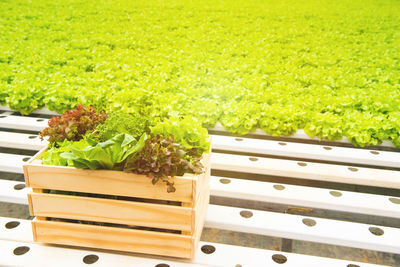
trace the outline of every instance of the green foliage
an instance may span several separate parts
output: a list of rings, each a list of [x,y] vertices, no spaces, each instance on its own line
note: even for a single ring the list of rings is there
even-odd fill
[[[262,115],[259,120],[259,127],[267,133],[274,136],[289,136],[295,133],[299,129],[304,127],[308,118],[306,113],[298,107],[287,106],[283,106],[275,104],[273,105],[265,105],[263,110]]]
[[[87,141],[84,139],[82,139],[78,141],[74,141],[64,140],[63,142],[55,143],[42,155],[42,163],[46,165],[68,166],[68,160],[60,156],[60,154],[66,152],[70,152],[72,146],[82,149],[86,148],[88,145]]]
[[[76,141],[82,139],[85,134],[89,131],[93,131],[97,126],[105,121],[107,117],[106,113],[102,111],[98,113],[96,111],[92,106],[86,107],[79,105],[75,110],[69,111],[64,112],[61,117],[55,116],[50,119],[48,123],[49,126],[41,131],[39,135],[42,140],[47,136],[50,143],[61,142],[65,140],[71,140]]]
[[[244,102],[231,101],[223,106],[224,111],[222,116],[220,120],[222,125],[229,131],[235,134],[242,135],[255,131],[258,126],[258,121],[261,116],[262,105],[250,101]]]
[[[169,177],[180,176],[187,172],[194,173],[201,173],[203,167],[200,162],[200,157],[192,154],[192,150],[187,153],[185,147],[177,143],[174,139],[172,135],[161,136],[159,135],[151,135],[151,137],[147,139],[143,148],[137,153],[129,157],[126,162],[124,167],[124,171],[137,173],[138,174],[145,174],[152,179],[152,183],[155,184],[161,179],[167,186],[167,192],[175,192],[174,181]]]
[[[311,138],[316,136],[321,139],[334,140],[341,140],[344,134],[343,128],[344,130],[344,125],[341,116],[328,112],[324,113],[314,114],[312,120],[305,125],[304,130]]]
[[[119,134],[111,139],[104,142],[99,143],[93,140],[87,139],[87,146],[83,146],[82,143],[72,143],[69,147],[71,152],[64,152],[60,154],[61,158],[67,161],[68,165],[69,166],[82,169],[105,169],[122,170],[123,163],[128,157],[133,155],[143,148],[148,135],[144,134],[138,141],[130,135],[126,134]]]
[[[92,137],[102,142],[110,139],[118,134],[125,133],[130,135],[137,139],[141,137],[143,133],[148,131],[149,122],[148,122],[147,118],[137,113],[131,114],[119,112],[115,112],[108,116],[106,120],[103,124],[99,124],[96,128],[92,135]]]
[[[152,127],[151,128],[151,133],[155,135],[168,136],[173,135],[175,142],[183,146],[186,150],[190,150],[192,154],[200,156],[205,152],[207,153],[209,151],[210,147],[209,137],[207,129],[203,128],[200,122],[196,119],[187,117],[183,118],[172,117],[159,123]]]
[[[265,0],[243,0],[203,1],[173,0],[159,1],[151,0],[79,1],[66,0],[16,1],[0,1],[0,102],[26,115],[45,104],[49,109],[61,112],[74,108],[77,104],[92,105],[98,110],[117,111],[148,116],[154,124],[174,116],[195,117],[206,127],[212,127],[218,120],[233,134],[246,134],[258,127],[275,136],[289,135],[302,128],[311,135],[332,140],[346,135],[355,145],[363,146],[390,140],[398,147],[399,142],[400,80],[400,36],[398,28],[400,21],[400,2],[395,0],[374,1],[370,0],[289,0],[285,1]]]

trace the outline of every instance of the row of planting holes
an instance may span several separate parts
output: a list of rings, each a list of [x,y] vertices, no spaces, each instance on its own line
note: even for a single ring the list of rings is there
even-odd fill
[[[381,154],[377,151],[375,151],[371,150],[370,153],[376,155]],[[284,142],[278,142],[278,144],[282,146],[286,146],[288,144]],[[333,148],[328,146],[324,146],[323,149],[328,150],[332,150]],[[244,139],[242,138],[235,138],[236,141],[244,141]]]
[[[391,197],[387,199],[391,202],[391,203],[400,205],[400,198]],[[273,184],[273,188],[279,191],[281,191],[285,189],[285,186],[278,184],[274,185]],[[338,191],[329,191],[330,194],[335,197],[341,197],[342,195],[342,193]],[[222,178],[218,181],[223,184],[230,184],[231,182],[231,180],[226,178]]]
[[[97,255],[91,254],[90,255],[86,255],[82,260],[85,264],[92,264],[98,261],[99,257]],[[17,256],[23,255],[27,253],[30,249],[28,246],[21,246],[14,249],[13,253]],[[272,255],[272,260],[277,263],[280,264],[287,262],[287,257],[281,254],[276,254]],[[211,245],[204,245],[201,247],[201,251],[206,254],[210,254],[214,253],[217,249],[213,246]],[[4,226],[8,229],[12,229],[16,227],[20,224],[18,221],[12,221],[8,223]],[[155,267],[170,267],[170,265],[164,263],[160,263],[160,264],[155,265]],[[347,267],[360,267],[357,265],[349,264]],[[242,267],[242,265],[240,264],[236,264],[235,267]]]
[[[95,263],[99,260],[99,256],[98,256],[94,254],[91,254],[84,256],[82,260],[85,264],[91,264]],[[20,256],[26,254],[31,249],[27,246],[19,246],[13,250],[13,254],[17,256]],[[201,251],[205,254],[213,254],[216,250],[215,246],[209,245],[204,245],[201,247]],[[282,255],[278,254],[276,254],[272,256],[273,260],[278,263],[283,263],[287,261],[286,257]],[[21,222],[15,221],[11,221],[7,223],[6,222],[5,227],[7,229],[13,229],[19,226]],[[160,263],[156,265],[154,266],[156,267],[170,267],[170,265],[165,263]],[[234,266],[238,267],[242,267],[241,263]],[[282,261],[283,259],[284,257],[284,261]]]
[[[299,162],[296,164],[302,167],[306,167],[307,165],[307,163],[303,162]],[[353,172],[357,172],[358,170],[357,168],[353,167],[348,167],[348,171],[349,170]],[[258,161],[258,158],[254,157],[249,157],[249,160],[252,161]]]

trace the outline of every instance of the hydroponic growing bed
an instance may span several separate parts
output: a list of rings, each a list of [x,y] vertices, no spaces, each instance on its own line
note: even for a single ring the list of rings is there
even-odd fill
[[[264,1],[135,1],[44,1],[0,1],[0,28],[2,35],[0,42],[0,103],[26,115],[43,106],[59,112],[73,108],[80,103],[108,111],[119,110],[138,113],[155,118],[180,114],[199,117],[207,128],[212,128],[218,120],[231,133],[244,134],[259,128],[274,136],[291,135],[301,128],[310,136],[329,139],[340,139],[344,136],[357,146],[376,145],[387,139],[399,146],[400,124],[399,58],[400,46],[400,4],[395,0],[318,1],[310,0],[277,2],[272,0]]]
[[[28,205],[27,195],[72,199],[86,197],[109,203],[124,200],[126,195],[98,196],[89,189],[83,192],[54,192],[46,186],[27,188],[24,183],[4,180],[11,173],[22,174],[22,165],[48,144],[39,140],[37,132],[47,126],[47,119],[82,104],[122,117],[103,129],[108,137],[103,139],[94,132],[95,141],[81,133],[84,146],[78,147],[68,141],[61,145],[51,146],[46,157],[40,158],[56,168],[107,166],[116,171],[137,171],[138,159],[144,158],[142,142],[151,131],[165,133],[164,122],[175,127],[181,123],[188,129],[196,125],[187,136],[210,132],[212,136],[210,191],[203,191],[211,195],[211,204],[202,210],[206,228],[198,249],[192,244],[183,246],[192,261],[82,249],[48,246],[33,243],[30,219],[0,217],[0,264],[24,266],[37,265],[68,266],[80,264],[166,266],[261,266],[265,264],[292,266],[372,266],[367,263],[399,265],[400,213],[400,149],[400,3],[395,0],[318,1],[314,0],[248,0],[197,1],[177,0],[44,1],[1,0],[0,8],[0,201]],[[63,224],[67,222],[84,229],[123,227],[123,233],[131,233],[115,210],[83,227],[71,205],[59,222],[58,215],[41,213],[31,205],[32,214],[38,216],[32,223]],[[149,224],[132,223],[134,227],[154,227],[162,225],[159,235],[166,236],[172,231],[181,238],[190,239],[189,223],[178,229],[165,227],[166,222],[159,217]],[[140,129],[143,120],[142,138],[107,133],[107,129],[118,128],[121,120]],[[111,161],[86,152],[108,147],[111,143],[121,157]],[[168,195],[175,190],[171,175],[157,177],[167,184],[164,194]],[[189,201],[174,204],[189,217],[195,217]],[[51,243],[74,245],[45,230],[40,234],[58,242]],[[127,241],[125,251],[150,252],[149,248],[141,249]],[[89,247],[113,248],[109,246],[96,246],[99,239],[88,238]],[[151,136],[146,147],[159,143],[158,137]],[[74,133],[64,121],[62,134]],[[57,140],[58,130],[46,135]],[[122,157],[125,148],[129,148],[130,158]],[[171,216],[167,219],[178,223],[180,218]],[[140,200],[139,206],[151,206],[144,200]],[[175,145],[173,137],[165,142]],[[185,157],[176,150],[174,156]],[[172,255],[168,250],[159,255]],[[175,247],[173,255],[180,255]]]

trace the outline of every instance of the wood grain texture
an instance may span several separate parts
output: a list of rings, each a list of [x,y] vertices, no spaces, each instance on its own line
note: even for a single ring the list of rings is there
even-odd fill
[[[191,237],[183,235],[130,229],[126,229],[82,224],[37,220],[33,220],[32,225],[36,234],[36,242],[97,248],[118,250],[122,251],[155,254],[176,257],[191,258]]]
[[[94,193],[135,197],[186,202],[192,202],[192,187],[193,177],[173,177],[176,189],[175,193],[168,193],[166,189],[165,184],[160,182],[155,185],[153,185],[148,177],[144,175],[140,175],[118,171],[106,170],[85,170],[59,166],[37,165],[26,165],[29,182],[30,187],[35,188],[51,189],[69,191]]]
[[[199,241],[204,220],[209,198],[210,160],[210,153],[204,153],[202,160],[205,172],[199,175],[187,174],[181,177],[172,177],[176,191],[168,194],[164,182],[153,185],[147,176],[108,170],[85,170],[68,167],[58,166],[41,165],[39,159],[44,149],[24,165],[25,179],[33,191],[29,196],[29,201],[31,213],[38,218],[32,224],[35,241],[49,243],[91,247],[163,255],[186,258],[194,257],[195,250]],[[43,193],[43,189],[48,189],[139,198],[174,201],[181,202],[181,206],[139,202],[135,200],[122,200],[55,194]],[[149,227],[164,229],[179,230],[181,234],[176,234],[154,231],[92,225],[46,220],[46,217],[69,219]]]
[[[33,204],[33,216],[39,216],[91,221],[151,227],[175,230],[191,231],[192,209],[178,206],[139,202],[77,196],[52,194],[39,194],[33,193],[28,195],[32,202],[31,207]]]

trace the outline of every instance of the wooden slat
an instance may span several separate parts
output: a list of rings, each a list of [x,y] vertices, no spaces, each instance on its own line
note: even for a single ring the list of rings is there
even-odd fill
[[[38,242],[98,248],[119,250],[121,251],[147,253],[167,256],[184,257],[189,258],[191,255],[190,250],[192,237],[184,235],[165,233],[132,229],[126,229],[111,227],[106,227],[82,224],[36,220],[33,221],[33,227],[36,233],[34,240]]]
[[[241,212],[245,209],[214,205],[210,205],[208,210],[205,227],[207,227],[249,233],[279,237],[283,238],[309,241],[334,245],[347,246],[357,248],[382,251],[396,254],[400,253],[400,229],[395,228],[378,226],[326,219],[307,217],[302,216],[255,210],[245,210],[252,213],[250,218],[241,217]],[[369,230],[370,227],[378,227],[385,232],[380,236],[372,234]],[[303,223],[303,219],[311,219],[317,224],[314,226],[308,226]]]
[[[34,193],[30,194],[32,200],[33,212],[34,216],[52,217],[70,219],[92,221],[151,227],[178,230],[191,231],[192,209],[178,206],[156,204],[152,203],[146,203],[108,199],[71,196],[67,195],[45,194],[39,194]]]
[[[67,167],[58,166],[34,165],[28,165],[28,172],[29,182],[27,181],[30,187],[35,188],[51,189],[78,192],[87,192],[103,194],[126,196],[133,196],[143,198],[151,198],[163,200],[168,200],[186,202],[192,201],[192,183],[193,177],[177,177],[173,180],[175,181],[176,192],[173,194],[168,193],[165,187],[165,184],[160,182],[154,186],[146,176],[108,170],[84,170]]]
[[[350,164],[358,164],[400,168],[400,153],[397,152],[381,151],[334,146],[319,145],[299,143],[257,139],[251,138],[234,137],[226,136],[212,135],[213,145],[213,149],[235,152],[249,152],[259,154],[298,158],[337,162],[346,162]]]
[[[400,189],[400,176],[398,171],[386,170],[370,168],[358,167],[329,164],[307,162],[291,160],[287,160],[258,157],[252,157],[228,154],[212,153],[211,162],[212,169],[221,170],[243,172],[248,173],[270,175],[324,181],[342,183],[392,188]]]

